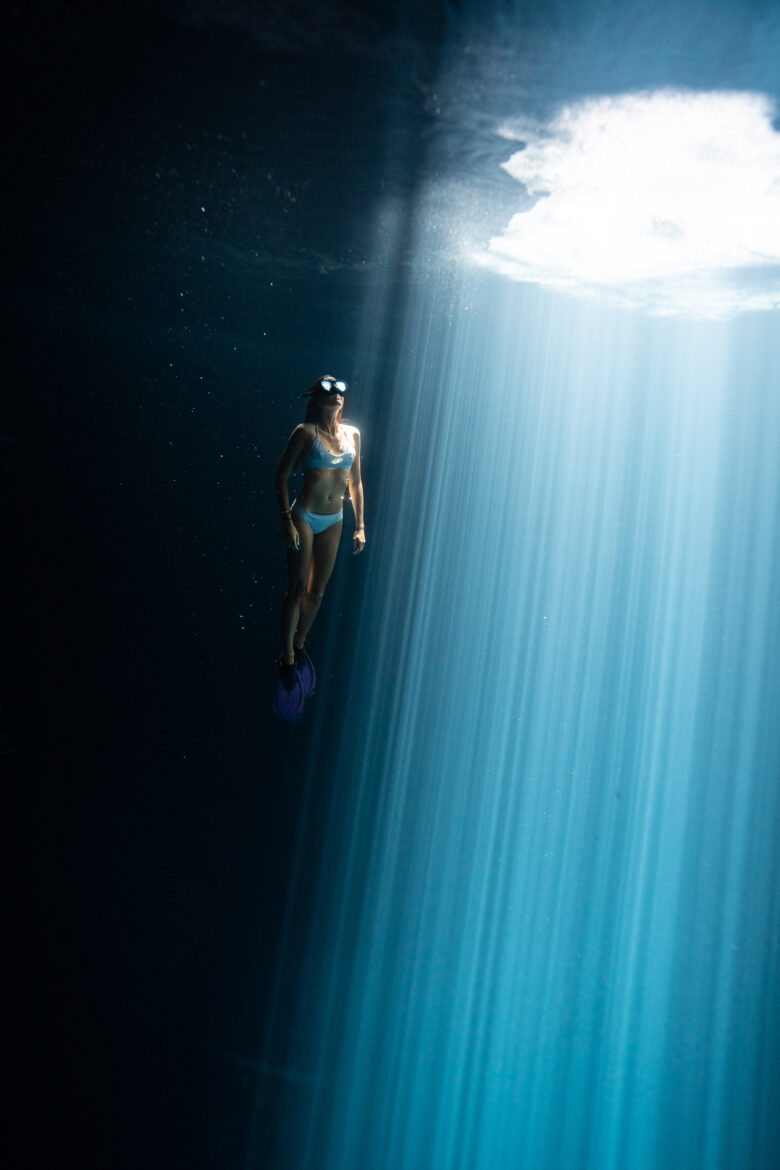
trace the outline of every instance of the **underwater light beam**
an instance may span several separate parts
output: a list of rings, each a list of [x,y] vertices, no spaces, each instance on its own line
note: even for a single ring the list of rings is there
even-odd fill
[[[771,704],[778,689],[776,618],[780,350],[772,318],[713,323],[652,319],[542,292],[534,282],[667,314],[728,315],[746,307],[748,291],[771,299],[780,249],[771,249],[780,170],[768,102],[753,95],[727,95],[682,126],[694,96],[669,93],[583,103],[546,128],[512,128],[529,145],[510,162],[537,201],[482,260],[523,283],[502,282],[464,265],[430,265],[441,237],[435,187],[417,219],[416,272],[403,300],[378,300],[365,311],[368,339],[392,304],[394,381],[380,380],[393,422],[375,445],[377,521],[349,634],[359,648],[316,724],[306,791],[329,790],[301,841],[316,837],[316,873],[305,949],[280,967],[279,984],[296,988],[295,1025],[270,1034],[263,1060],[307,1078],[282,1084],[271,1153],[254,1141],[245,1165],[313,1170],[548,1170],[655,1170],[661,1164],[723,1170],[738,1165],[769,1166],[776,1146],[777,1020],[777,733]],[[753,138],[728,125],[727,113],[757,132]]]
[[[773,127],[774,107],[765,95],[749,93],[664,91],[595,98],[567,106],[547,125],[516,123],[501,128],[501,136],[524,143],[503,166],[537,200],[531,208],[514,215],[504,232],[474,259],[511,278],[664,315],[725,318],[746,310],[775,309],[780,303],[780,136]]]

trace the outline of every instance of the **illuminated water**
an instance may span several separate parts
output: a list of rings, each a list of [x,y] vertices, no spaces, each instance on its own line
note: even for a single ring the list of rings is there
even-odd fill
[[[246,1162],[306,1170],[643,1170],[663,1166],[718,1170],[773,1166],[778,1142],[778,865],[780,505],[780,342],[775,314],[761,313],[721,321],[655,318],[518,284],[439,257],[458,234],[440,222],[447,200],[438,188],[420,203],[409,296],[394,318],[397,370],[361,401],[366,449],[379,448],[369,504],[370,547],[359,600],[340,636],[359,649],[340,695],[320,694],[308,755],[308,790],[331,792],[324,821],[301,821],[300,857],[319,844],[318,882],[303,961],[280,957],[279,985],[293,980],[298,1005],[293,1023],[272,1016],[265,1053],[291,1079],[274,1137],[255,1131]],[[362,354],[386,325],[387,305],[368,308]],[[572,91],[587,90],[586,50]],[[327,649],[331,665],[343,657],[333,635]],[[366,356],[362,385],[376,381]],[[288,920],[300,912],[293,890]]]
[[[303,970],[278,976],[299,979],[295,1039],[278,1058],[299,1075],[276,1130],[275,1164],[306,1170],[553,1170],[648,1170],[660,1165],[716,1169],[772,1166],[778,1138],[778,833],[780,829],[778,693],[780,344],[773,314],[737,317],[726,323],[643,316],[505,281],[462,264],[425,263],[442,246],[434,193],[420,214],[417,270],[398,328],[399,365],[392,383],[362,404],[368,429],[386,435],[372,485],[370,554],[359,605],[343,635],[359,647],[344,694],[322,700],[309,759],[311,790],[322,782],[321,755],[337,736],[316,900]],[[367,316],[367,336],[382,325],[380,306]]]
[[[349,632],[363,648],[349,683],[324,854],[291,1066],[310,1074],[315,1087],[292,1107],[279,1165],[344,1168],[621,1167],[769,1167],[776,1139],[778,735],[778,483],[780,347],[769,315],[723,324],[662,321],[562,300],[486,277],[419,288],[408,308],[395,396],[404,417],[383,462],[373,534],[363,605]],[[314,746],[310,783],[319,783]]]

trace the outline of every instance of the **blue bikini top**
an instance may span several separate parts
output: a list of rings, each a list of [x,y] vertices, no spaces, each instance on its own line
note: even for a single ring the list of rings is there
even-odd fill
[[[352,431],[346,431],[348,446],[343,452],[333,453],[327,449],[320,438],[317,424],[315,424],[315,437],[312,443],[299,460],[300,466],[305,469],[318,469],[333,468],[348,471],[355,459],[356,453]]]

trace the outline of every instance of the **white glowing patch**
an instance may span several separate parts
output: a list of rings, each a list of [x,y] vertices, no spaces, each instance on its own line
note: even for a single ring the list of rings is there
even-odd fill
[[[491,239],[488,251],[475,257],[479,262],[510,277],[667,314],[727,316],[746,309],[768,309],[780,306],[780,135],[772,129],[773,105],[762,94],[661,92],[591,99],[566,108],[547,126],[503,128],[502,135],[528,144],[503,165],[538,200],[530,209],[514,215],[502,236]]]

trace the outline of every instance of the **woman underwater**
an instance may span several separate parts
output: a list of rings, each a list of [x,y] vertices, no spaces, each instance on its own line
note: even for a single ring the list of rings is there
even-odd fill
[[[327,374],[316,380],[303,396],[309,398],[304,421],[293,430],[277,469],[275,483],[287,549],[288,583],[281,614],[282,647],[279,662],[279,676],[274,705],[277,716],[294,721],[302,715],[304,699],[314,691],[315,674],[304,646],[335,564],[342,528],[344,494],[349,487],[356,523],[353,541],[353,555],[365,549],[364,504],[360,457],[360,435],[358,429],[342,422],[346,384]],[[290,504],[287,480],[297,464],[303,469],[303,486],[297,498]]]

